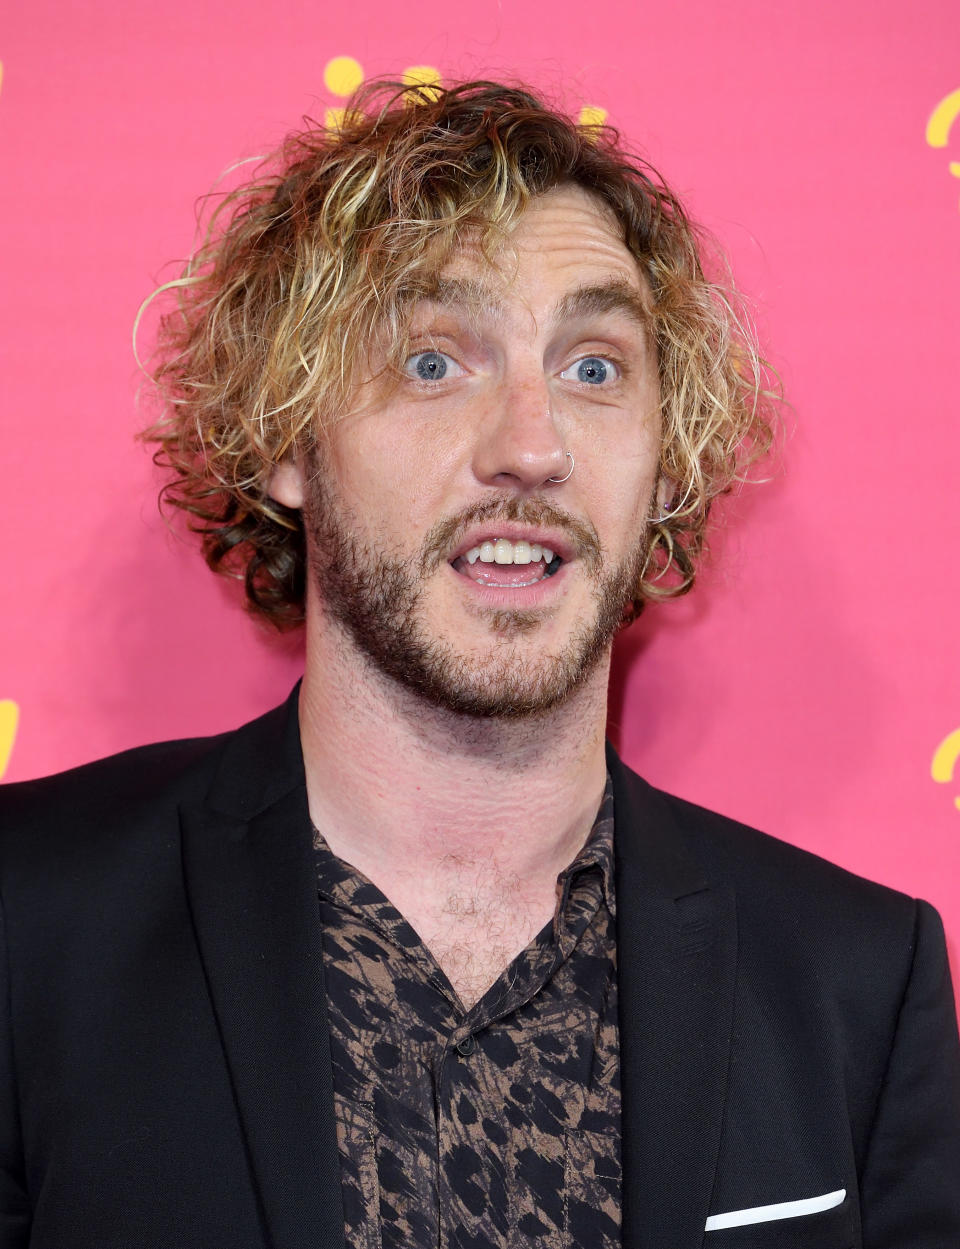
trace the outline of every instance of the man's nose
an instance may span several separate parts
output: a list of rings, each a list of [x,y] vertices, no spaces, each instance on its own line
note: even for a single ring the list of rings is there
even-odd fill
[[[527,383],[504,388],[493,410],[487,413],[478,435],[474,459],[474,473],[483,484],[531,490],[539,488],[552,477],[561,479],[566,474],[569,461],[547,384]]]

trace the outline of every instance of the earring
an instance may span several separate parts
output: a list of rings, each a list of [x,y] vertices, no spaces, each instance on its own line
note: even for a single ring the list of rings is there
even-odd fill
[[[686,505],[691,493],[691,488],[689,484],[682,498],[678,502],[675,497],[670,501],[675,505],[671,508],[665,508],[659,516],[650,518],[648,523],[652,525],[662,524],[677,517]]]

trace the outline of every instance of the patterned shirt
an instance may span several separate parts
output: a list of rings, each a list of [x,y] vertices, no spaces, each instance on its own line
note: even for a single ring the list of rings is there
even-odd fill
[[[347,1249],[613,1249],[620,1244],[621,1185],[619,1047],[617,1012],[612,790],[609,783],[590,836],[575,860],[559,877],[556,915],[474,1006],[467,1011],[417,933],[372,883],[332,853],[318,832],[315,839]]]

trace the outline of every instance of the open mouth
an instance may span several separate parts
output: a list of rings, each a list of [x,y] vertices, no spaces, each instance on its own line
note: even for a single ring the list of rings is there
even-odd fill
[[[454,570],[479,585],[511,589],[532,586],[556,574],[564,561],[553,549],[537,543],[524,540],[515,541],[499,537],[489,539],[469,549],[452,561]]]

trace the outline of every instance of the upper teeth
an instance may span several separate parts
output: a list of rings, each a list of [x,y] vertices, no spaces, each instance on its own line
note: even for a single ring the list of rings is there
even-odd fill
[[[515,542],[501,538],[492,541],[488,540],[466,552],[465,557],[471,565],[478,560],[485,563],[510,564],[526,564],[542,560],[548,565],[554,560],[555,552],[549,548],[522,540]]]

